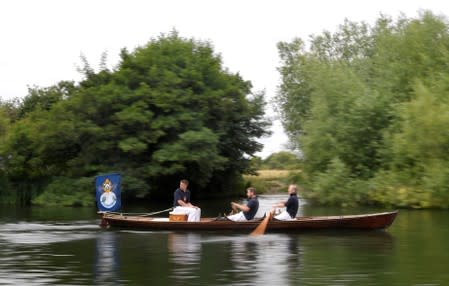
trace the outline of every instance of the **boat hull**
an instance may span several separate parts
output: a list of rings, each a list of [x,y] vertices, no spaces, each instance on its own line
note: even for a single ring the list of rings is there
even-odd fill
[[[226,219],[208,218],[202,218],[200,222],[169,221],[165,218],[153,218],[149,217],[107,213],[102,213],[102,225],[113,227],[152,230],[200,231],[209,231],[222,230],[235,231],[252,230],[260,224],[261,220],[256,220],[244,222],[234,222]],[[398,213],[397,211],[390,212],[355,215],[298,217],[294,220],[288,221],[284,221],[272,220],[268,223],[266,231],[286,232],[295,231],[317,229],[353,229],[366,230],[383,229],[388,227],[392,224]]]

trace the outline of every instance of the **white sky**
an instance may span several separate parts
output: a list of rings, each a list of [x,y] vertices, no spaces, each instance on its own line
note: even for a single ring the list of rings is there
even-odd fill
[[[363,21],[372,23],[381,13],[395,18],[402,12],[408,17],[415,17],[420,9],[428,9],[437,14],[449,15],[449,1],[439,0],[380,0],[376,1],[348,0],[317,0],[311,1],[287,0],[128,0],[0,0],[0,99],[5,100],[26,95],[28,86],[46,87],[63,80],[81,80],[75,66],[81,66],[80,53],[84,54],[93,68],[97,68],[103,51],[108,51],[108,64],[112,67],[117,64],[119,51],[125,46],[131,52],[136,47],[146,44],[150,39],[175,29],[184,37],[210,41],[217,53],[221,54],[224,66],[233,72],[239,72],[245,80],[253,82],[254,91],[265,90],[268,102],[272,99],[279,83],[279,75],[276,68],[280,65],[276,45],[279,41],[291,41],[295,36],[307,40],[310,34],[319,34],[324,30],[333,30],[347,18],[352,21]],[[267,111],[273,118],[272,136],[261,140],[265,145],[263,152],[257,154],[263,157],[285,148],[287,138],[272,110]]]

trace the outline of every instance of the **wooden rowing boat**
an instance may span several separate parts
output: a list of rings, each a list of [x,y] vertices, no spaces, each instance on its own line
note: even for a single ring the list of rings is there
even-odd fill
[[[214,218],[203,218],[198,222],[172,221],[167,218],[160,218],[150,217],[143,215],[132,215],[116,213],[102,212],[102,226],[152,230],[200,231],[217,230],[239,231],[246,230],[250,231],[257,227],[262,219],[257,219],[245,222],[236,222],[228,220],[224,217]],[[357,229],[364,230],[383,229],[389,227],[393,222],[399,211],[353,215],[331,216],[321,216],[299,217],[290,221],[281,221],[273,219],[268,222],[266,232],[275,231],[281,231],[285,232],[315,229]]]

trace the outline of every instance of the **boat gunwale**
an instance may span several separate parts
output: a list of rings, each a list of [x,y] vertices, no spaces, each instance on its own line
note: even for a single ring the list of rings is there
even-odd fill
[[[166,218],[160,221],[161,217],[136,216],[130,215],[123,215],[115,213],[107,213],[102,213],[102,219],[111,226],[116,227],[147,228],[174,230],[214,230],[229,229],[227,230],[249,229],[258,225],[263,218],[258,218],[254,220],[242,222],[237,222],[229,220],[225,218],[220,219],[212,217],[201,218],[200,222],[170,221]],[[389,227],[393,222],[399,212],[397,210],[389,212],[374,213],[353,215],[296,217],[295,219],[287,221],[273,220],[269,221],[268,229],[275,230],[279,230],[283,229],[288,230],[311,228],[349,228],[372,229],[381,229]],[[366,225],[360,224],[365,221]]]
[[[376,213],[363,214],[349,215],[345,215],[323,216],[298,216],[291,220],[286,220],[284,221],[274,219],[270,221],[285,222],[292,222],[304,220],[322,220],[345,219],[352,219],[365,218],[372,217],[385,216],[396,214],[400,211],[397,210],[393,210],[395,211]],[[116,213],[106,212],[97,212],[101,215],[106,218],[114,218],[118,217],[126,219],[130,218],[135,219],[144,219],[149,221],[153,221],[156,219],[162,219],[160,218],[169,219],[165,217],[151,217],[143,215],[137,215]],[[201,219],[200,223],[208,221],[217,221],[217,217],[205,217]],[[245,222],[260,222],[265,217],[259,217],[252,220]],[[236,222],[226,218],[221,221]],[[172,222],[183,222],[181,221],[169,221]],[[166,221],[157,221],[160,222],[168,222]]]

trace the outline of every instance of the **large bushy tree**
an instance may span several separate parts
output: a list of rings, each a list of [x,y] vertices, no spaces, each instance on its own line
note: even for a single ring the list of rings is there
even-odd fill
[[[149,194],[153,196],[170,196],[181,178],[190,179],[196,194],[228,195],[234,191],[240,191],[241,176],[249,167],[249,157],[261,149],[262,145],[255,140],[266,133],[267,123],[264,119],[264,93],[251,93],[251,83],[224,68],[219,55],[215,54],[210,43],[180,37],[175,31],[167,35],[163,35],[132,52],[122,49],[120,62],[114,70],[103,69],[96,73],[85,63],[84,71],[85,79],[76,86],[63,82],[54,87],[31,90],[20,108],[21,119],[12,126],[1,152],[11,157],[6,163],[6,169],[11,181],[39,185],[37,193],[47,190],[34,201],[39,202],[61,194],[67,200],[85,204],[86,193],[93,193],[91,183],[95,175],[112,171],[122,173],[125,197],[135,197]]]
[[[277,98],[277,103],[282,113],[284,125],[296,145],[304,153],[304,168],[308,190],[305,195],[322,203],[341,204],[376,203],[418,207],[449,207],[448,170],[449,166],[446,153],[449,136],[445,127],[447,120],[447,80],[449,76],[449,25],[446,19],[424,10],[417,19],[410,19],[403,16],[396,21],[384,16],[380,17],[372,27],[366,24],[347,21],[334,33],[327,32],[311,38],[310,48],[306,49],[301,39],[279,44],[280,55],[283,62],[280,68],[282,81]]]

